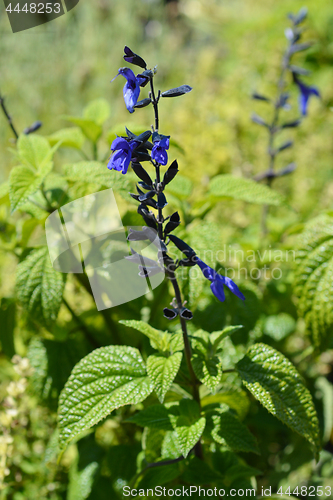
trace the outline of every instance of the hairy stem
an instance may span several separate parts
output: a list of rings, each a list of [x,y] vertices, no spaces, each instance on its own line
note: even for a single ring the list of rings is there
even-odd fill
[[[173,286],[180,320],[184,344],[185,357],[190,377],[190,380],[192,388],[193,399],[201,406],[200,400],[200,396],[198,387],[199,383],[192,366],[191,358],[192,354],[191,347],[187,330],[186,320],[180,316],[183,305],[183,303],[179,286],[175,273],[176,266],[174,262],[170,263],[169,258],[165,267],[166,273]],[[158,106],[158,98],[156,99],[152,76],[150,79],[151,99],[154,110],[155,118],[155,130],[157,133],[159,127]],[[163,212],[162,208],[158,208],[158,235],[161,241],[165,241],[163,233]],[[155,181],[157,190],[160,190],[160,163],[154,162],[156,177]],[[194,448],[195,455],[199,458],[203,460],[203,452],[200,439]]]
[[[17,140],[19,136],[13,124],[11,117],[8,112],[6,107],[4,103],[4,96],[3,98],[0,94],[0,105],[5,115],[9,125],[14,134],[16,140]]]
[[[282,59],[281,70],[277,85],[277,94],[274,107],[274,112],[273,116],[272,121],[269,127],[268,148],[269,161],[268,168],[268,173],[273,173],[275,168],[275,164],[276,152],[274,148],[274,141],[276,133],[279,120],[281,105],[281,98],[284,91],[285,83],[285,75],[290,62],[290,53],[291,43],[289,43],[287,48],[284,54]],[[267,235],[267,223],[266,223],[269,210],[269,205],[264,205],[262,213],[262,220],[261,224],[262,228],[262,233],[264,236]],[[274,178],[268,176],[266,181],[269,188],[271,186]]]

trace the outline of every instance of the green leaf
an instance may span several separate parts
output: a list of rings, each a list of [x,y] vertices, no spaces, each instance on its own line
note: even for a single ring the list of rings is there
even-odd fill
[[[49,161],[50,159],[51,148],[47,139],[41,136],[34,134],[29,135],[21,134],[17,142],[17,147],[18,155],[20,162],[27,166],[33,167],[34,169],[38,169],[45,160],[47,158]]]
[[[17,295],[18,299],[33,317],[35,319],[49,326],[56,320],[62,300],[66,277],[67,275],[54,270],[51,263],[47,247],[42,247],[31,252],[26,259],[19,263],[17,267],[16,282]]]
[[[81,360],[74,368],[59,398],[59,407],[60,449],[64,449],[69,442],[83,431],[92,427],[116,409],[125,405],[136,404],[146,399],[153,389],[153,385],[147,376],[143,360],[138,350],[127,346],[108,346],[97,349]]]
[[[61,129],[48,136],[47,139],[49,142],[50,146],[54,146],[59,142],[61,143],[60,147],[71,147],[77,149],[81,149],[85,141],[85,137],[79,127],[73,127]]]
[[[312,338],[314,345],[324,351],[333,332],[333,289],[332,285],[333,273],[333,217],[326,215],[312,220],[306,227],[300,238],[299,247],[296,256],[296,263],[294,283],[294,290],[299,299],[298,304],[298,312],[300,316],[304,318],[308,330]]]
[[[206,423],[206,418],[201,416],[199,405],[195,401],[187,399],[180,400],[179,409],[179,416],[175,415],[170,415],[170,419],[174,429],[175,443],[180,454],[186,458],[191,450],[199,440],[204,430]]]
[[[29,380],[34,393],[40,398],[47,401],[48,405],[53,407],[71,372],[76,363],[89,352],[88,346],[86,346],[81,333],[72,334],[69,338],[63,341],[44,339],[37,337],[33,337],[29,344],[27,356],[34,371]]]
[[[91,492],[94,479],[98,466],[98,462],[92,462],[82,469],[78,470],[78,465],[75,461],[71,467],[69,473],[69,482],[67,496],[67,500],[86,500],[89,496]]]
[[[193,187],[192,181],[188,178],[183,176],[179,174],[173,179],[172,183],[168,184],[168,193],[170,193],[175,196],[182,199],[187,198],[191,194]]]
[[[94,122],[98,125],[102,125],[109,118],[111,111],[110,106],[107,100],[103,98],[98,99],[94,100],[89,103],[84,110],[83,115],[85,119],[90,120]]]
[[[225,328],[221,331],[213,332],[210,335],[210,340],[212,344],[214,352],[218,352],[220,344],[224,338],[231,335],[234,332],[244,327],[241,325],[237,325],[235,326],[229,326]]]
[[[293,317],[286,313],[280,313],[279,315],[275,315],[269,316],[266,320],[264,324],[264,333],[272,338],[277,341],[282,340],[294,331],[296,326],[296,322]]]
[[[222,364],[220,360],[217,356],[208,357],[199,353],[193,355],[192,359],[192,363],[194,371],[198,379],[205,385],[213,392],[221,381],[222,373]]]
[[[95,183],[101,186],[112,188],[116,191],[123,190],[128,191],[129,187],[129,183],[125,176],[119,174],[119,172],[108,170],[106,164],[95,161],[83,161],[71,164],[63,165],[63,172],[68,181],[77,182],[84,182]]]
[[[226,444],[232,449],[236,451],[249,452],[259,454],[258,446],[255,438],[244,424],[240,422],[236,416],[231,411],[227,410],[212,416],[214,427],[212,433],[212,437],[217,443]]]
[[[147,372],[150,379],[154,385],[154,389],[161,403],[163,402],[165,394],[169,389],[175,378],[179,370],[183,354],[181,352],[177,352],[169,357],[166,357],[160,354],[152,355],[147,358]]]
[[[318,450],[319,446],[319,430],[316,412],[310,393],[304,385],[301,377],[292,363],[279,352],[267,345],[260,343],[250,347],[245,357],[238,362],[237,369],[244,384],[254,397],[260,401],[267,410],[291,428],[305,438]]]
[[[137,413],[126,421],[134,423],[143,427],[148,427],[171,431],[173,430],[170,420],[169,416],[170,412],[165,406],[161,405],[152,405]]]
[[[190,461],[182,477],[187,483],[198,485],[209,484],[217,481],[221,482],[223,476],[218,472],[214,470],[205,462],[194,456]]]
[[[168,350],[171,342],[173,346],[180,346],[179,338],[172,337],[168,332],[164,332],[156,329],[150,326],[149,324],[142,321],[132,320],[121,320],[118,322],[127,326],[133,328],[142,333],[150,339],[151,346],[155,349],[157,349],[163,352]]]
[[[52,170],[53,164],[50,162],[43,165],[37,173],[32,170],[31,167],[21,166],[14,167],[11,171],[9,181],[10,187],[9,192],[11,207],[11,211],[13,212],[23,205],[27,201],[29,197],[39,189],[48,173]]]
[[[209,185],[209,193],[215,197],[227,197],[253,203],[273,205],[280,205],[285,203],[284,197],[280,194],[267,186],[256,182],[250,179],[239,177],[235,177],[229,174],[214,176]]]
[[[244,419],[249,410],[250,402],[248,396],[246,392],[242,390],[232,390],[220,392],[214,395],[209,395],[202,398],[201,403],[204,410],[205,406],[213,404],[227,404],[231,409],[235,410],[239,418]]]
[[[65,116],[64,119],[78,126],[87,138],[95,144],[102,134],[102,127],[96,123],[92,120],[87,119],[83,118],[69,116]]]

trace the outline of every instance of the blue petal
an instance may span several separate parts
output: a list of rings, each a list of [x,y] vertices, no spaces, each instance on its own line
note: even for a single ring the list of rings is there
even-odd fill
[[[229,288],[231,292],[239,298],[243,300],[245,300],[245,296],[241,293],[238,287],[230,278],[226,277],[225,276],[224,281],[225,285]]]
[[[166,165],[168,161],[168,156],[164,148],[154,146],[152,150],[152,154],[151,155],[153,160],[154,160],[162,165]]]
[[[131,113],[135,112],[134,111],[134,107],[137,103],[140,92],[140,88],[137,84],[133,89],[129,84],[129,82],[127,82],[124,87],[123,92],[124,99],[127,110]]]
[[[205,278],[206,278],[212,281],[214,280],[216,276],[216,272],[210,267],[197,257],[196,260],[196,261],[203,273]]]
[[[107,167],[111,170],[113,169],[118,171],[122,171],[123,174],[127,173],[131,158],[131,154],[125,152],[121,150],[114,152],[109,162]]]
[[[124,138],[120,137],[116,137],[112,143],[111,146],[111,150],[113,151],[118,150],[122,150],[129,151],[129,145],[127,141]]]
[[[220,280],[214,280],[211,284],[211,289],[214,295],[222,302],[225,300],[225,295],[223,286],[223,282]]]

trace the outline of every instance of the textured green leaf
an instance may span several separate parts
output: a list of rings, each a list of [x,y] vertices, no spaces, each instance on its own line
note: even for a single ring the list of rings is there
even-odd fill
[[[215,176],[209,184],[209,193],[216,197],[228,197],[253,203],[273,205],[282,205],[285,201],[282,195],[265,185],[256,182],[250,179],[239,177],[237,177],[227,174]]]
[[[49,326],[56,320],[62,300],[63,292],[66,278],[66,274],[55,271],[52,267],[47,247],[42,247],[31,252],[26,259],[19,263],[17,268],[16,283],[17,295],[18,299],[35,319]]]
[[[182,352],[177,352],[169,357],[166,357],[160,354],[152,355],[147,358],[147,372],[150,379],[154,385],[154,389],[161,403],[163,402],[166,392],[168,391],[176,376],[179,370],[182,358]]]
[[[132,422],[143,427],[150,427],[159,429],[172,431],[173,429],[170,420],[170,412],[165,406],[161,405],[152,405],[137,413],[126,421]]]
[[[70,122],[78,126],[86,137],[95,144],[102,134],[102,127],[96,123],[92,120],[78,117],[66,116],[65,119]]]
[[[144,452],[146,462],[150,463],[156,461],[160,458],[162,445],[165,435],[165,431],[160,429],[154,428],[150,428],[146,427],[142,434],[142,448]]]
[[[95,161],[83,161],[71,164],[63,165],[63,172],[68,181],[77,182],[88,182],[114,189],[115,191],[124,190],[128,191],[129,187],[128,179],[124,176],[119,174],[119,172],[108,170],[106,164]]]
[[[17,142],[18,155],[20,162],[27,166],[31,166],[37,170],[43,162],[44,162],[46,158],[50,159],[51,148],[47,139],[41,136],[34,134],[29,135],[21,134]]]
[[[86,500],[89,496],[91,492],[95,474],[98,468],[98,462],[92,462],[87,465],[82,469],[79,470],[77,463],[74,462],[70,468],[69,477],[69,482],[67,496],[67,500]]]
[[[179,416],[174,415],[170,415],[170,419],[174,429],[175,443],[180,454],[186,458],[191,450],[199,440],[205,428],[206,422],[206,418],[201,415],[199,406],[195,401],[187,399],[180,400],[179,409]]]
[[[235,326],[229,326],[225,328],[221,331],[213,332],[210,335],[210,340],[212,344],[214,351],[217,352],[219,351],[220,344],[224,338],[231,335],[234,332],[244,327],[241,325],[237,325]]]
[[[296,326],[296,322],[293,317],[288,314],[284,313],[280,313],[279,315],[275,315],[269,316],[266,320],[264,324],[264,333],[272,338],[277,341],[282,340],[294,331]]]
[[[246,392],[242,390],[226,390],[213,395],[209,395],[202,398],[201,403],[204,410],[205,406],[218,403],[221,404],[227,404],[231,409],[235,410],[240,419],[246,418],[245,417],[248,412],[250,404],[249,398]]]
[[[73,368],[77,362],[89,352],[88,348],[82,338],[82,333],[72,334],[67,340],[61,341],[42,339],[34,336],[29,344],[27,356],[34,371],[29,380],[33,390],[41,399],[48,400],[48,404],[53,406],[65,384]]]
[[[110,106],[107,100],[103,98],[99,98],[90,102],[86,107],[83,114],[84,118],[92,121],[99,125],[103,125],[104,122],[109,118],[111,111]]]
[[[198,379],[205,385],[213,392],[221,381],[222,373],[222,364],[220,360],[217,356],[206,357],[200,353],[193,355],[192,359],[192,363],[194,371]]]
[[[299,299],[298,304],[298,312],[300,316],[304,318],[307,328],[311,335],[314,345],[322,350],[326,349],[327,343],[333,332],[333,289],[332,285],[333,277],[333,217],[326,215],[315,219],[308,224],[300,238],[300,242],[296,257],[296,265],[294,283],[294,290]]]
[[[232,449],[236,451],[250,452],[259,454],[258,447],[255,437],[250,432],[246,426],[238,420],[238,419],[232,412],[227,409],[226,411],[219,412],[219,414],[212,416],[214,427],[212,432],[212,436],[215,441],[221,444],[227,444]]]
[[[179,457],[180,455],[174,439],[174,432],[172,431],[167,431],[165,434],[162,444],[161,451],[161,456],[164,460],[167,459],[175,459]]]
[[[267,410],[305,438],[318,450],[319,446],[319,435],[318,420],[310,392],[304,385],[301,377],[292,363],[279,352],[267,345],[260,343],[250,347],[245,357],[238,362],[237,369],[245,386],[263,405]]]
[[[9,181],[10,184],[9,193],[12,213],[24,204],[32,194],[36,192],[42,184],[47,174],[51,171],[53,166],[52,162],[48,162],[42,166],[38,172],[36,172],[29,167],[25,166],[20,166],[14,167],[11,171]]]
[[[60,435],[59,440],[61,449],[65,448],[68,442],[83,431],[93,426],[108,415],[115,409],[125,405],[136,404],[146,399],[153,389],[153,385],[147,376],[144,363],[138,350],[127,346],[108,346],[97,349],[81,360],[74,368],[60,396],[59,403],[59,421]]]
[[[142,321],[134,320],[121,320],[118,322],[127,326],[133,328],[142,333],[150,339],[151,346],[155,349],[162,351],[168,351],[171,345],[175,350],[182,345],[179,336],[173,336],[169,333],[158,330],[150,326],[149,324]]]
[[[67,128],[61,129],[48,136],[47,139],[49,142],[50,146],[53,146],[59,142],[61,143],[60,147],[71,147],[77,149],[81,149],[84,143],[85,139],[84,135],[79,127],[71,127]]]

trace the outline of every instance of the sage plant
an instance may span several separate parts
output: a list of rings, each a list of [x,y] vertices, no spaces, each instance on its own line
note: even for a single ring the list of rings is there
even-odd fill
[[[175,177],[178,171],[178,163],[175,159],[167,169],[162,179],[161,168],[168,164],[168,153],[170,136],[162,134],[160,130],[159,109],[160,99],[181,96],[193,90],[188,84],[162,92],[155,90],[154,82],[155,70],[147,69],[147,65],[143,58],[133,52],[129,47],[125,47],[124,60],[145,70],[136,76],[130,68],[120,68],[117,75],[125,77],[126,81],[123,92],[126,107],[131,114],[135,109],[152,105],[154,113],[154,125],[152,131],[148,130],[137,136],[126,128],[126,136],[116,138],[111,145],[112,155],[107,166],[110,170],[114,169],[126,174],[130,164],[138,179],[137,194],[130,194],[139,203],[138,212],[142,217],[146,225],[139,231],[132,231],[128,237],[129,241],[148,239],[155,240],[154,231],[157,233],[161,250],[158,262],[149,266],[139,266],[141,277],[148,277],[154,273],[159,272],[160,266],[164,268],[167,278],[171,281],[175,295],[172,304],[172,309],[164,307],[164,315],[169,321],[179,316],[183,337],[185,356],[192,386],[194,399],[200,404],[198,381],[192,366],[191,357],[191,347],[186,322],[192,319],[193,315],[183,302],[176,272],[180,266],[193,266],[198,265],[204,275],[211,283],[210,287],[213,293],[222,303],[225,299],[224,286],[241,299],[246,300],[237,285],[229,278],[221,275],[202,261],[188,244],[171,233],[180,225],[180,217],[177,211],[167,218],[163,214],[163,210],[167,204],[167,199],[165,193],[167,186]],[[168,246],[172,243],[184,254],[184,258],[175,260],[168,254]],[[142,165],[143,161],[153,165],[155,172],[154,181]],[[139,101],[140,89],[149,84],[150,88],[148,97]],[[133,254],[129,259],[140,262],[140,258],[132,250]],[[195,451],[198,456],[202,455],[199,442]]]
[[[276,139],[279,133],[286,129],[296,128],[301,124],[302,120],[307,114],[309,99],[313,96],[320,97],[319,90],[314,86],[309,86],[303,81],[303,77],[308,75],[312,72],[304,68],[293,64],[293,56],[310,48],[312,44],[307,42],[301,42],[304,29],[303,30],[302,25],[307,16],[307,9],[303,8],[295,15],[291,14],[287,15],[291,22],[291,26],[285,30],[285,35],[287,39],[287,47],[283,55],[282,60],[280,73],[277,84],[277,96],[273,99],[256,92],[252,94],[253,99],[265,102],[271,105],[273,109],[271,122],[267,121],[257,114],[252,114],[252,121],[266,128],[268,132],[268,147],[267,151],[269,159],[267,170],[257,175],[254,180],[260,181],[264,180],[270,187],[276,178],[291,174],[296,168],[294,161],[278,171],[275,170],[277,156],[283,151],[293,146],[293,140],[288,140],[276,146]],[[281,111],[288,111],[292,108],[289,103],[290,94],[287,90],[288,81],[288,74],[292,83],[297,86],[299,93],[299,112],[301,116],[287,121],[284,118],[281,122]],[[266,220],[268,212],[268,205],[263,206],[262,225],[262,232],[267,234]]]

